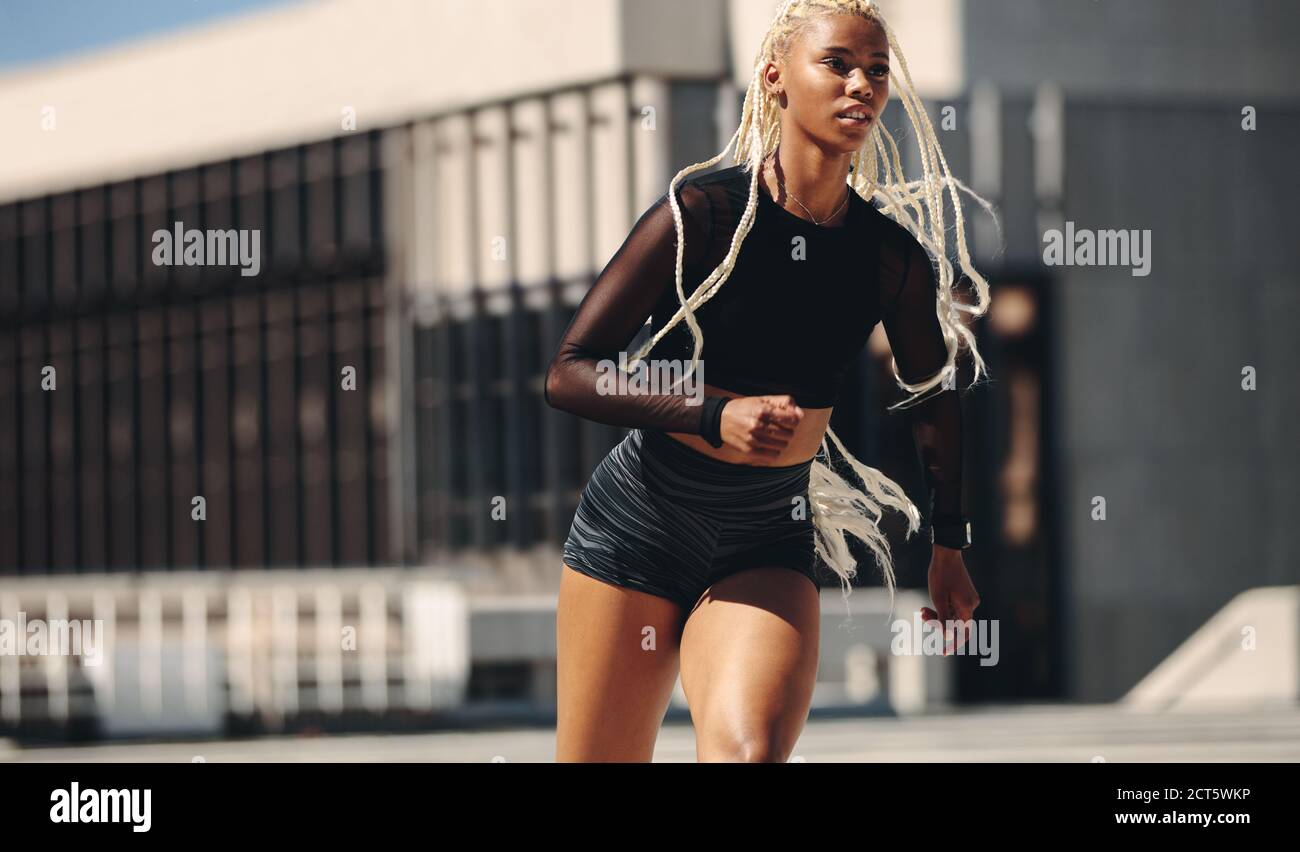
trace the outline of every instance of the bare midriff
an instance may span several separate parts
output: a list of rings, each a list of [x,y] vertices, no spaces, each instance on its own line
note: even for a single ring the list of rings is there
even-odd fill
[[[688,433],[666,432],[670,437],[702,453],[719,460],[735,464],[779,467],[803,463],[813,458],[818,452],[834,408],[810,408],[802,407],[803,417],[794,429],[794,434],[783,450],[776,456],[747,453],[726,444],[716,449],[701,436]],[[704,394],[736,398],[745,395],[706,384],[704,388]]]

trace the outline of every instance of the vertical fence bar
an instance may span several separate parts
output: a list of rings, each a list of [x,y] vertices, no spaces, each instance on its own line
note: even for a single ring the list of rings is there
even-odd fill
[[[19,439],[21,427],[20,344],[17,319],[21,306],[21,292],[19,274],[20,224],[18,204],[0,205],[0,316],[6,319],[6,328],[0,339],[0,515],[13,520],[7,524],[0,524],[0,571],[17,573],[22,563],[22,500],[21,483],[23,459]]]
[[[182,597],[182,676],[186,708],[192,714],[200,718],[208,713],[209,706],[207,669],[208,635],[207,591],[201,588],[190,587],[184,590]]]
[[[478,134],[478,110],[471,110],[467,115],[466,162],[468,220],[470,307],[465,324],[465,371],[463,376],[468,393],[468,429],[465,435],[468,472],[467,507],[472,546],[481,549],[488,545],[488,516],[484,508],[487,498],[486,476],[488,444],[485,433],[487,427],[486,397],[491,391],[486,385],[484,339],[484,325],[486,321],[486,300],[482,291],[482,275],[480,251],[480,225],[478,148],[482,143]]]
[[[463,543],[464,524],[463,493],[458,494],[456,488],[457,470],[463,466],[465,460],[456,453],[456,409],[458,402],[455,363],[455,321],[451,311],[450,297],[442,292],[435,297],[438,307],[433,348],[434,352],[432,368],[437,397],[435,420],[435,450],[438,459],[435,484],[439,497],[437,505],[442,509],[436,528],[436,542],[443,553]]]
[[[266,565],[269,531],[266,524],[269,510],[265,503],[268,472],[264,464],[267,439],[265,428],[267,398],[263,381],[265,332],[262,317],[262,299],[256,294],[234,296],[230,311],[230,380],[232,499],[231,548],[233,565],[242,567]]]
[[[270,156],[264,154],[236,160],[233,185],[236,197],[234,207],[236,226],[242,230],[262,230],[263,274],[243,286],[237,277],[231,315],[232,447],[234,479],[232,489],[236,508],[232,528],[232,552],[236,565],[243,567],[264,566],[270,562],[271,510],[269,503],[268,436],[269,420],[266,365],[268,336],[267,327],[266,290],[275,251],[270,188]]]
[[[108,486],[107,408],[107,377],[105,323],[102,316],[83,313],[72,320],[75,325],[74,359],[77,385],[73,392],[77,395],[75,446],[78,483],[76,533],[78,541],[76,570],[82,572],[104,571],[108,563],[106,494]],[[94,285],[86,284],[84,298],[87,302],[96,295],[101,295],[106,273],[103,267],[103,249],[106,242],[103,233],[102,193],[91,191],[83,194],[79,209],[83,246],[79,254],[86,256],[83,275],[85,281],[97,281]],[[96,247],[87,251],[86,243],[93,243]]]
[[[229,703],[232,713],[243,716],[251,715],[255,709],[254,673],[252,641],[253,618],[251,593],[247,587],[235,587],[228,590],[225,646],[227,657],[227,678],[229,686]]]
[[[295,420],[300,436],[301,484],[303,535],[303,565],[327,565],[333,563],[332,530],[342,521],[331,514],[331,484],[337,476],[329,452],[329,433],[334,429],[329,417],[330,401],[334,396],[334,382],[328,372],[330,355],[326,330],[330,322],[328,286],[314,285],[300,289],[299,348],[295,361],[299,375],[300,391],[299,405]]]
[[[296,590],[288,586],[277,586],[271,593],[272,615],[272,659],[273,701],[276,714],[282,718],[296,715],[299,711],[298,654],[298,603]]]
[[[293,292],[268,292],[266,296],[266,347],[263,365],[265,378],[264,401],[269,421],[265,442],[268,457],[265,478],[267,483],[269,564],[277,566],[299,565],[301,558],[299,527],[300,517],[299,504],[301,471],[298,465],[298,373],[295,356],[296,340],[296,298]]]
[[[228,568],[234,565],[235,516],[232,423],[232,371],[231,324],[236,281],[242,277],[236,269],[210,265],[201,270],[203,300],[195,302],[195,382],[200,403],[195,413],[196,430],[195,455],[199,479],[207,497],[209,521],[203,527],[198,566]],[[224,230],[237,229],[236,162],[232,159],[205,164],[197,169],[197,210],[205,228]],[[236,249],[231,263],[239,257]]]
[[[0,656],[0,719],[14,728],[21,721],[22,699],[21,673],[18,656],[5,654]],[[0,618],[7,623],[16,623],[20,604],[16,594],[0,592]]]
[[[46,241],[49,261],[49,362],[56,370],[59,391],[50,392],[50,453],[49,476],[50,516],[52,525],[51,548],[51,571],[61,573],[75,572],[79,561],[80,490],[77,440],[78,412],[76,341],[76,324],[70,318],[76,308],[78,255],[76,247],[77,193],[68,191],[49,198]]]
[[[169,447],[168,478],[173,516],[171,562],[174,568],[191,570],[202,565],[208,521],[193,519],[193,498],[203,496],[205,503],[205,515],[220,515],[221,507],[212,505],[211,495],[205,493],[202,462],[203,420],[203,395],[200,353],[201,306],[205,287],[212,279],[212,259],[205,252],[205,267],[177,266],[172,269],[172,282],[166,297],[170,303],[167,320],[167,402],[165,430]],[[190,168],[168,174],[169,221],[184,223],[185,230],[210,228],[203,215],[201,169]]]
[[[366,401],[369,397],[363,347],[365,338],[365,295],[360,282],[350,280],[337,284],[334,302],[335,316],[335,369],[332,374],[335,424],[339,445],[337,453],[338,499],[339,506],[334,534],[337,538],[341,565],[363,564],[367,558],[367,465],[366,420],[369,411]],[[346,391],[341,388],[341,370],[345,367],[352,368],[354,381]]]
[[[383,586],[372,584],[363,587],[359,594],[361,679],[363,706],[371,712],[384,712],[388,707],[387,642],[387,593]]]
[[[200,312],[195,356],[202,402],[196,411],[195,422],[201,433],[196,437],[196,451],[199,461],[200,490],[207,499],[207,519],[202,525],[202,546],[199,553],[199,567],[225,569],[234,563],[233,541],[236,507],[233,499],[232,438],[232,409],[230,322],[232,296],[224,296],[207,301]]]
[[[54,369],[57,382],[56,389],[45,392],[48,405],[48,470],[49,521],[52,533],[50,540],[50,568],[53,573],[71,573],[77,570],[79,558],[79,473],[77,446],[77,411],[78,389],[74,335],[75,322],[66,320],[51,320],[47,330],[48,362]]]
[[[101,662],[98,666],[87,669],[86,673],[94,687],[96,708],[101,718],[115,707],[117,692],[116,672],[117,622],[116,616],[117,610],[115,592],[98,588],[92,596],[92,618],[103,625]]]
[[[140,525],[144,564],[151,568],[170,569],[174,567],[173,546],[176,509],[170,476],[171,446],[169,425],[171,380],[168,358],[168,296],[173,293],[171,267],[154,264],[151,253],[145,250],[154,232],[160,229],[170,230],[170,175],[154,175],[141,180],[141,238],[145,241],[138,255],[141,268],[139,298],[146,306],[140,309],[137,342],[138,361],[136,375],[140,383],[140,392],[137,396],[139,441],[138,452],[141,507]]]
[[[24,327],[21,332],[20,426],[19,441],[22,491],[18,521],[24,547],[20,560],[27,572],[49,572],[51,546],[49,534],[53,529],[49,503],[48,449],[49,439],[48,419],[50,396],[41,386],[43,366],[48,363],[45,323]]]
[[[527,439],[529,433],[527,397],[528,392],[525,344],[528,325],[520,276],[521,227],[518,179],[515,167],[515,141],[518,136],[515,103],[505,105],[505,129],[502,154],[504,165],[504,194],[508,272],[507,276],[508,300],[503,318],[501,347],[505,420],[505,489],[508,494],[508,542],[522,550],[531,540],[531,514]]]
[[[388,449],[393,428],[379,394],[388,378],[385,371],[385,296],[383,278],[373,277],[365,279],[366,369],[366,410],[368,465],[370,484],[367,518],[367,538],[370,549],[370,564],[385,563],[401,557],[393,552],[392,539],[383,523],[389,518],[391,495],[389,486]]]
[[[113,710],[117,705],[117,594],[103,589],[95,589],[95,596],[91,606],[92,616],[104,626],[104,657],[92,672],[87,672],[95,684],[95,703],[102,710]],[[103,719],[103,711],[99,715]]]
[[[546,206],[543,216],[544,285],[547,289],[539,321],[539,360],[544,399],[548,368],[563,329],[561,290],[557,267],[557,229],[555,223],[558,202],[556,196],[554,135],[562,128],[555,123],[553,97],[543,97],[542,102],[542,128],[539,141],[544,202]],[[561,444],[562,413],[543,404],[541,418],[541,469],[546,492],[545,528],[541,537],[546,541],[559,542],[565,534],[566,490],[560,456]]]
[[[139,676],[138,680],[140,703],[143,712],[157,720],[161,720],[163,709],[162,644],[163,603],[161,593],[155,589],[144,589],[139,593],[138,602],[137,634],[139,642]]]
[[[345,472],[341,469],[339,401],[342,388],[339,363],[337,355],[338,295],[341,286],[337,280],[332,279],[326,283],[325,345],[325,362],[324,415],[327,421],[325,453],[331,473],[328,492],[328,512],[332,520],[328,532],[329,564],[336,566],[342,565],[341,529],[345,521],[341,514],[342,502],[340,493]]]
[[[65,647],[56,647],[56,637],[60,632],[60,624],[64,628],[62,635],[70,640],[71,634],[67,631],[68,605],[66,595],[56,589],[46,593],[44,604],[44,615],[48,638],[43,668],[45,676],[47,696],[47,714],[49,719],[65,724],[69,714],[69,667],[66,655],[71,651]],[[19,637],[22,642],[28,637]]]
[[[416,485],[415,402],[413,319],[410,309],[412,285],[419,286],[424,283],[409,280],[411,265],[398,262],[387,266],[383,281],[384,352],[385,360],[384,398],[389,440],[387,454],[390,512],[384,519],[389,548],[396,563],[407,564],[415,558],[418,538],[416,524],[417,489]],[[429,238],[415,228],[417,198],[430,190],[423,182],[415,182],[421,173],[414,160],[423,154],[416,150],[412,130],[389,131],[381,144],[381,161],[385,167],[386,182],[382,200],[389,208],[389,215],[384,216],[383,243],[391,257],[408,257],[415,249],[415,243]]]
[[[323,585],[317,587],[315,594],[315,630],[316,648],[314,659],[314,667],[317,690],[317,707],[320,711],[337,714],[344,710],[345,702],[342,648],[343,612],[342,594],[337,586]]]
[[[582,115],[581,119],[584,172],[584,227],[585,239],[583,259],[584,269],[593,268],[597,263],[597,240],[596,236],[597,192],[595,165],[595,126],[607,120],[597,115],[593,104],[594,94],[592,88],[584,88],[582,92]],[[580,438],[579,449],[582,471],[592,471],[598,463],[609,427],[584,418],[580,420],[578,426]],[[594,276],[584,272],[584,293],[594,281]]]
[[[414,448],[416,480],[415,499],[417,508],[415,553],[418,559],[427,552],[426,548],[438,540],[436,528],[437,496],[435,485],[438,460],[434,447],[437,437],[435,424],[437,387],[431,374],[434,358],[433,349],[436,333],[436,320],[431,315],[432,309],[436,304],[434,295],[426,289],[416,295],[417,307],[413,318],[413,361],[415,440]]]
[[[21,215],[21,202],[13,202],[0,205],[0,317],[18,319],[22,310],[22,290],[20,257],[22,228]]]
[[[428,610],[436,601],[437,589],[429,584],[408,584],[403,587],[401,596],[402,614],[401,660],[403,688],[403,703],[406,710],[429,711],[434,705],[433,685],[437,670],[433,662],[434,649],[430,643]]]
[[[30,540],[34,546],[31,567],[48,574],[53,565],[55,520],[51,476],[53,467],[50,434],[54,398],[41,384],[43,368],[50,364],[51,256],[52,246],[49,238],[51,206],[47,197],[24,204],[24,233],[22,258],[25,296],[28,310],[42,318],[31,329],[26,351],[30,358],[26,378],[31,384],[31,401],[24,438],[30,438],[36,453],[28,449],[25,456],[30,462],[25,482],[33,505],[33,525]]]
[[[410,170],[409,179],[402,185],[387,184],[384,201],[390,212],[387,221],[390,234],[396,234],[401,248],[390,249],[388,255],[399,260],[388,267],[397,284],[393,291],[405,294],[412,303],[404,321],[411,326],[411,398],[412,438],[408,485],[411,495],[411,555],[420,560],[427,552],[427,547],[438,541],[436,471],[439,460],[435,445],[436,383],[431,374],[434,361],[432,346],[436,335],[437,260],[441,251],[438,161],[440,156],[436,121],[416,122],[403,131],[402,146]],[[397,229],[392,211],[403,211],[404,227]],[[390,161],[397,156],[390,151],[397,144],[389,139]],[[390,169],[390,179],[399,176]]]
[[[433,421],[435,462],[433,487],[435,492],[433,535],[438,552],[445,553],[459,545],[457,530],[463,532],[462,493],[458,495],[455,487],[457,471],[463,466],[463,457],[455,452],[457,431],[457,407],[455,359],[457,348],[454,342],[455,322],[452,314],[448,280],[436,279],[433,284],[432,360],[430,366],[434,395]],[[455,155],[455,147],[445,139],[445,122],[434,123],[435,187],[443,186],[444,158]]]
[[[138,394],[135,367],[135,317],[133,313],[106,315],[107,338],[106,369],[106,440],[109,449],[105,504],[107,508],[106,543],[110,566],[119,570],[136,570],[141,567],[139,559],[139,484],[135,462],[138,444],[135,427],[135,399]]]
[[[197,308],[192,303],[170,305],[165,312],[164,366],[165,402],[162,427],[166,446],[166,474],[169,528],[169,566],[175,570],[191,570],[200,564],[204,541],[203,530],[208,521],[194,518],[194,497],[204,497],[204,516],[221,512],[220,505],[211,505],[202,487],[198,453],[201,428],[201,401],[197,384],[199,339],[196,326]]]
[[[165,435],[167,411],[166,400],[166,330],[165,307],[155,306],[136,311],[136,378],[138,390],[135,396],[137,438],[136,471],[139,500],[137,520],[140,548],[140,567],[154,569],[170,568],[170,543],[174,509],[169,498],[168,465],[170,458]]]

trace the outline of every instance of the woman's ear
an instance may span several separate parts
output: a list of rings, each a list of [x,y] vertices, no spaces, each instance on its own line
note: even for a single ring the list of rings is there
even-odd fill
[[[774,96],[781,94],[783,90],[783,86],[780,79],[781,73],[781,69],[773,62],[769,62],[764,68],[762,75],[763,84],[769,93]]]

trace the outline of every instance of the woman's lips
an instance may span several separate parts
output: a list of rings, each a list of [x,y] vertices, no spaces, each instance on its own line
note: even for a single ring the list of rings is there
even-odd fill
[[[845,126],[854,127],[862,127],[866,126],[874,119],[869,113],[866,118],[852,118],[843,114],[835,116],[838,122]]]

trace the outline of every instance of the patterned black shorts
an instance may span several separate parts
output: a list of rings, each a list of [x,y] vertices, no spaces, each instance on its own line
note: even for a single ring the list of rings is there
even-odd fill
[[[790,466],[770,467],[728,463],[705,455],[657,430],[634,429],[595,469],[582,495],[563,552],[566,565],[598,580],[675,600],[689,612],[712,583],[737,572],[756,567],[788,567],[803,574],[818,587],[812,511],[807,499],[812,460]]]

